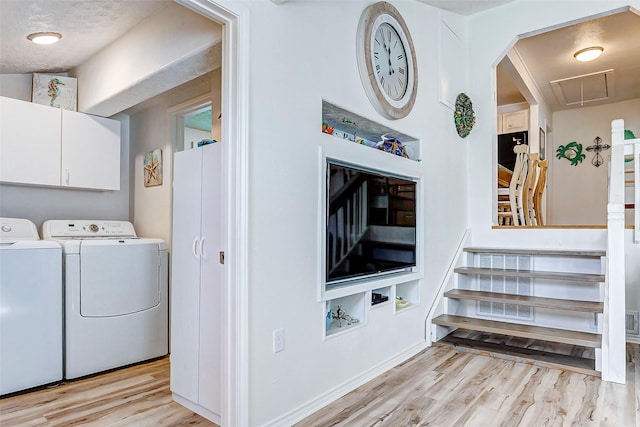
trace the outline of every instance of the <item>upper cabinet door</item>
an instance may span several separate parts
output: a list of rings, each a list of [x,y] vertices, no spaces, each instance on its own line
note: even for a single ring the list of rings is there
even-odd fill
[[[503,113],[503,133],[509,133],[516,132],[527,131],[529,127],[529,110],[520,110],[515,112]]]
[[[61,130],[61,110],[47,106],[4,97],[0,97],[0,181],[4,182],[52,186],[60,186]]]
[[[109,190],[120,190],[120,122],[114,120],[71,111],[62,110],[62,186],[78,188]]]

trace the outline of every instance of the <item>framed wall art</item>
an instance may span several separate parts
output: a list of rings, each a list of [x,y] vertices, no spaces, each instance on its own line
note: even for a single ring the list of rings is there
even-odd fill
[[[47,74],[34,73],[32,85],[32,102],[72,111],[77,111],[77,78]]]
[[[162,185],[162,149],[157,149],[152,151],[147,152],[144,156],[144,186],[146,187],[157,186]]]

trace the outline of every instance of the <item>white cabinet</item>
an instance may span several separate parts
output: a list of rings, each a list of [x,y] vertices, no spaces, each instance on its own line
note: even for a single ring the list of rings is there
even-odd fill
[[[174,158],[173,197],[173,225],[171,291],[171,371],[170,385],[174,400],[216,423],[220,424],[221,402],[221,321],[223,270],[221,254],[223,240],[222,145],[218,143],[175,153]]]
[[[515,132],[527,131],[529,127],[529,110],[525,109],[506,113],[498,114],[498,133],[503,134]]]
[[[60,109],[15,99],[0,97],[0,181],[9,183],[104,190],[120,190],[120,122],[113,120]]]
[[[111,190],[120,190],[120,122],[113,120],[81,113],[66,110],[62,110],[62,147],[61,168],[62,176],[61,185],[76,188]]]
[[[61,129],[60,110],[43,105],[35,104],[10,98],[0,97],[0,181],[12,183],[43,185],[60,185]]]

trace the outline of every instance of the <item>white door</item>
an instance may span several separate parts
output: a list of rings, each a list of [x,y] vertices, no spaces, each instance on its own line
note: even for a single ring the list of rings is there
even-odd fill
[[[200,148],[203,154],[202,181],[202,234],[201,269],[200,334],[199,387],[200,405],[217,414],[221,414],[221,337],[222,319],[221,315],[222,301],[223,267],[220,259],[223,248],[223,181],[222,160],[223,144],[217,143]]]
[[[61,185],[70,187],[109,190],[120,190],[120,125],[119,121],[66,110],[62,110],[62,180]]]
[[[171,362],[170,387],[173,392],[193,402],[198,402],[198,382],[200,294],[200,246],[202,163],[201,150],[194,149],[175,153],[173,168],[173,231],[171,257],[171,315],[170,319],[171,329]]]
[[[4,97],[0,97],[0,181],[5,182],[56,186],[60,186],[61,128],[61,114],[60,109],[47,106]]]

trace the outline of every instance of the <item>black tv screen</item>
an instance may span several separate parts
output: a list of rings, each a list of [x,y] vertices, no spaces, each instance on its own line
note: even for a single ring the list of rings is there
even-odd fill
[[[347,279],[356,278],[388,272],[407,270],[416,265],[416,181],[407,178],[370,171],[339,163],[327,162],[326,256],[326,285],[342,282]]]

